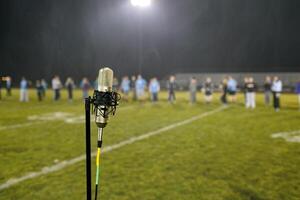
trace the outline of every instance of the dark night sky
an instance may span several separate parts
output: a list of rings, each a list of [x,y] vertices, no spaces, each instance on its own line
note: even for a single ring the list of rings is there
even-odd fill
[[[94,78],[100,66],[111,66],[118,76],[126,74],[138,73],[139,53],[139,38],[142,37],[142,73],[148,77],[155,76],[163,77],[170,73],[185,72],[273,71],[300,71],[300,1],[296,0],[163,0],[153,0],[151,8],[139,9],[131,6],[128,0],[1,0],[0,6],[1,24],[0,43],[0,75],[11,75],[18,78],[23,75],[32,79],[44,77],[49,78],[56,73],[64,77],[68,75],[78,78],[84,76]]]

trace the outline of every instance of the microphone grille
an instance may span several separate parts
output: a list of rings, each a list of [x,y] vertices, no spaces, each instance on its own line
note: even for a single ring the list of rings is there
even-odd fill
[[[113,79],[113,72],[110,68],[106,67],[99,70],[98,83],[98,91],[105,92],[110,92],[112,91]]]

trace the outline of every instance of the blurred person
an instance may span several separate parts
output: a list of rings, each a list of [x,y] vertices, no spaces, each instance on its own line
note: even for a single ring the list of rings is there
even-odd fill
[[[229,76],[227,84],[227,88],[229,96],[230,96],[230,101],[232,102],[236,102],[236,98],[237,86],[237,81],[230,76]]]
[[[10,76],[7,76],[6,79],[6,94],[7,96],[11,96],[11,90],[12,84],[12,80]]]
[[[75,87],[75,84],[72,78],[70,77],[68,77],[65,83],[65,86],[68,92],[68,99],[69,101],[73,101],[73,91]]]
[[[158,81],[156,77],[155,77],[151,79],[149,86],[149,91],[151,96],[151,100],[154,104],[155,103],[158,101],[158,94],[160,90],[160,83]]]
[[[143,100],[145,97],[145,91],[147,83],[145,79],[143,79],[141,75],[138,75],[138,77],[135,83],[135,86],[137,98],[139,100]]]
[[[271,89],[272,85],[272,81],[270,76],[266,76],[265,78],[264,87],[264,91],[265,103],[266,105],[270,105],[270,101],[272,92]]]
[[[136,90],[135,87],[136,81],[136,77],[134,76],[131,77],[130,87],[133,93],[133,97],[132,95],[133,101],[135,101],[137,100]]]
[[[123,77],[121,84],[121,90],[123,94],[123,98],[121,99],[125,99],[123,100],[128,101],[128,97],[130,90],[130,81],[128,77],[129,76],[124,76],[126,77]]]
[[[256,107],[256,103],[255,94],[257,87],[254,81],[253,77],[249,77],[246,84],[245,83],[246,99],[246,105],[245,103],[246,108],[250,108],[254,109]]]
[[[98,90],[98,78],[96,78],[93,83],[93,86],[94,90]]]
[[[221,101],[225,106],[227,103],[227,91],[228,93],[227,88],[227,80],[228,82],[227,78],[224,78],[222,81],[221,85],[220,86],[220,87],[222,91],[221,100]]]
[[[88,93],[91,86],[87,78],[85,77],[84,77],[81,82],[80,86],[82,90],[83,98],[83,99],[88,98],[89,94]]]
[[[300,111],[300,80],[299,80],[296,85],[296,89],[295,87],[296,91],[296,93],[298,97],[299,109]]]
[[[195,77],[192,77],[190,81],[189,87],[190,97],[190,102],[191,104],[195,104],[197,100],[197,95],[196,97],[197,93],[197,81]]]
[[[43,87],[40,80],[37,80],[36,83],[36,89],[37,93],[38,101],[42,101],[43,99]]]
[[[43,98],[47,97],[46,96],[46,92],[48,88],[48,85],[46,81],[44,80],[46,79],[41,79],[41,83],[42,89],[43,87],[42,94]]]
[[[246,106],[247,104],[247,98],[246,94],[247,90],[246,92],[247,88],[247,85],[249,81],[249,77],[244,77],[243,91],[244,95],[244,102]]]
[[[278,112],[280,109],[280,97],[282,90],[282,81],[278,78],[280,77],[275,76],[273,79],[273,80],[272,84],[271,89],[273,93],[273,105],[276,112]]]
[[[175,99],[176,101],[175,91],[176,89],[175,76],[171,75],[173,76],[170,76],[168,83],[167,81],[168,96],[168,100],[170,103],[174,103]]]
[[[117,91],[118,90],[119,82],[117,78],[118,77],[114,77],[113,80],[113,89],[112,87],[113,91]]]
[[[57,101],[60,99],[60,91],[62,87],[62,84],[59,78],[60,77],[56,75],[52,80],[52,88],[54,92],[54,100]]]
[[[20,84],[20,102],[27,102],[29,101],[28,90],[29,83],[28,82],[25,78],[26,77],[22,77]]]
[[[203,87],[204,93],[204,98],[206,103],[211,103],[212,99],[213,90],[213,86],[212,81],[210,77],[207,77]]]

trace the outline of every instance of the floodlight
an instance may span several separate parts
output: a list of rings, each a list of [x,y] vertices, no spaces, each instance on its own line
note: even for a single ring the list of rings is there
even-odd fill
[[[141,7],[147,7],[151,5],[151,0],[131,0],[131,4],[134,6]]]

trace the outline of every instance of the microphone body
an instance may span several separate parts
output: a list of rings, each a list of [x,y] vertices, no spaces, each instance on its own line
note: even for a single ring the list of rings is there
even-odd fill
[[[112,92],[113,76],[113,71],[109,68],[103,68],[99,70],[98,83],[98,91],[99,93],[98,97],[99,103],[97,110],[96,108],[95,117],[95,121],[96,125],[100,128],[104,128],[107,124],[109,117],[108,112],[109,108],[105,101],[104,100],[105,96],[107,96]],[[99,98],[100,97],[99,94],[100,96],[101,94],[102,99]],[[108,101],[110,100],[108,99],[107,99]]]
[[[106,67],[99,70],[98,82],[98,86],[97,90],[94,91],[93,99],[95,118],[95,122],[98,127],[99,128],[103,128],[106,126],[109,119],[109,115],[114,115],[116,110],[116,107],[120,98],[119,94],[117,93],[112,90],[113,80],[113,71],[109,68]]]

